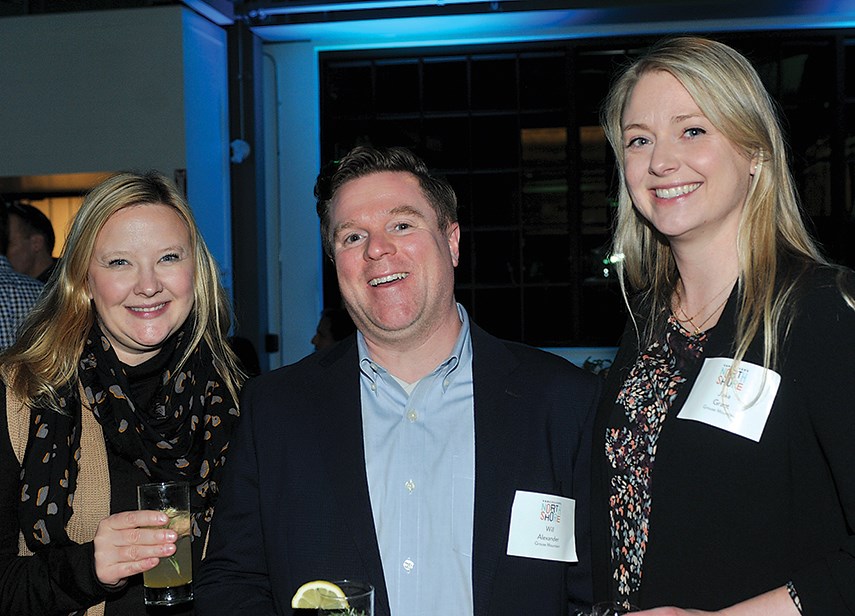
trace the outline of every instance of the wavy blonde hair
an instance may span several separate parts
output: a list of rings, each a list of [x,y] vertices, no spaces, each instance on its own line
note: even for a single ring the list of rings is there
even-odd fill
[[[171,207],[188,228],[194,262],[194,303],[189,318],[193,319],[191,338],[175,372],[179,371],[202,340],[208,344],[214,358],[214,367],[235,399],[244,377],[226,339],[232,321],[230,306],[219,278],[219,270],[201,235],[189,205],[172,182],[156,171],[144,174],[121,173],[107,179],[88,193],[74,218],[55,273],[46,286],[39,301],[23,324],[17,341],[0,356],[0,369],[9,389],[28,406],[39,405],[61,412],[57,390],[78,380],[78,364],[88,334],[95,320],[95,311],[87,292],[88,272],[97,236],[109,218],[118,211],[134,205],[156,204]]]
[[[640,344],[651,342],[663,314],[667,313],[679,275],[668,241],[646,222],[633,206],[626,184],[622,119],[625,108],[639,79],[647,73],[664,71],[675,77],[689,93],[708,120],[748,159],[755,159],[757,166],[741,216],[737,239],[739,304],[735,342],[735,358],[741,360],[755,336],[762,330],[764,341],[764,366],[774,367],[782,338],[788,327],[787,304],[796,286],[796,278],[779,282],[778,255],[788,253],[810,262],[827,263],[805,227],[787,157],[787,152],[776,107],[752,65],[744,56],[723,43],[699,37],[678,37],[661,41],[626,69],[615,81],[603,106],[601,117],[603,128],[616,156],[620,182],[617,217],[613,242],[615,252],[625,256],[618,273],[625,300],[629,306],[628,287],[638,291],[642,301],[652,308],[647,322],[635,325]]]

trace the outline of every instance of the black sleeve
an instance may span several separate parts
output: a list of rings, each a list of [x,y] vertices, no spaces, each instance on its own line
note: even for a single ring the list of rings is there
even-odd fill
[[[97,580],[94,570],[94,547],[92,543],[48,547],[34,556],[18,556],[19,526],[17,516],[20,468],[9,438],[6,410],[6,387],[0,382],[0,614],[35,614],[49,616],[86,608],[105,600],[106,592]]]
[[[264,537],[261,531],[263,527],[260,514],[259,470],[256,460],[255,424],[252,382],[244,389],[241,405],[241,415],[225,469],[216,511],[211,524],[207,553],[194,584],[196,613],[202,616],[241,614],[256,616],[274,616],[276,612],[265,559]]]
[[[788,351],[800,367],[797,376],[803,396],[802,402],[808,413],[812,429],[822,451],[827,468],[837,489],[836,501],[840,504],[849,534],[822,559],[807,563],[792,577],[806,615],[835,614],[855,614],[855,324],[855,311],[846,304],[836,287],[829,285],[810,294],[791,330],[791,345]],[[813,503],[802,503],[802,507],[812,507]]]

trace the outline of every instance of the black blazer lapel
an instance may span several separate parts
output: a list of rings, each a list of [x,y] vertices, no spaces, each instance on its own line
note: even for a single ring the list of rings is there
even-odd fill
[[[344,341],[319,362],[323,370],[318,383],[318,391],[324,401],[322,407],[330,410],[330,417],[335,417],[334,421],[319,420],[316,424],[319,429],[318,442],[326,442],[325,449],[335,454],[326,457],[326,468],[330,483],[330,491],[335,497],[359,551],[359,557],[368,576],[367,581],[375,586],[375,616],[386,616],[390,614],[389,602],[374,524],[367,481],[361,408],[358,357],[355,336],[351,336],[352,345]]]
[[[518,484],[518,466],[513,463],[513,453],[519,431],[517,416],[513,411],[514,404],[519,404],[518,394],[514,394],[511,374],[519,362],[499,340],[471,323],[473,354],[474,408],[475,418],[475,492],[473,550],[473,580],[474,614],[487,616],[499,559],[506,552],[510,511],[514,492],[512,487]]]

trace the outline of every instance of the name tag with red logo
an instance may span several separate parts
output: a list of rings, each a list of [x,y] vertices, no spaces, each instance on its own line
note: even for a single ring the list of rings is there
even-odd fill
[[[766,424],[782,378],[778,373],[745,361],[737,362],[729,358],[707,358],[704,363],[696,381],[682,409],[677,417],[701,422],[758,442]]]
[[[553,495],[517,490],[512,507],[507,551],[507,555],[565,562],[577,562],[575,535],[575,501],[569,498]]]

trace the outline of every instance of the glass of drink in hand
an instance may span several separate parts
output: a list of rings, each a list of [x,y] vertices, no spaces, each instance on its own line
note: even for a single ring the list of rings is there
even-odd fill
[[[342,590],[344,597],[339,599],[339,605],[335,606],[325,607],[318,610],[319,616],[373,616],[374,593],[374,589],[371,585],[359,582],[346,580],[332,582]]]
[[[145,605],[169,606],[193,600],[192,577],[192,559],[190,529],[191,525],[189,495],[189,487],[187,482],[163,482],[138,485],[138,504],[140,510],[156,510],[164,512],[170,518],[166,528],[174,530],[178,535],[175,553],[171,556],[161,558],[157,566],[143,573]]]

